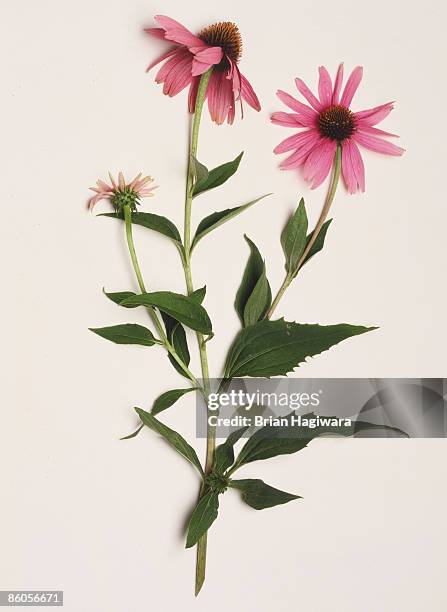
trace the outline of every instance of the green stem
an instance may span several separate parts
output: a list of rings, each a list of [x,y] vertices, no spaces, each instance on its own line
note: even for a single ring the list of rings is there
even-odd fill
[[[296,268],[292,273],[288,273],[272,303],[272,304],[265,317],[268,319],[272,316],[277,306],[291,282],[295,278],[305,261],[307,256],[315,242],[327,217],[335,196],[340,176],[342,151],[341,146],[339,143],[337,146],[331,182],[327,196],[324,205],[317,223],[313,232],[312,237],[304,250],[300,258]]]
[[[194,182],[193,161],[197,154],[199,131],[203,107],[206,95],[206,91],[212,72],[212,68],[201,76],[198,90],[191,134],[186,187],[185,202],[184,233],[184,252],[183,265],[187,290],[189,295],[194,291],[191,264],[191,218]],[[198,541],[197,548],[195,593],[197,596],[203,585],[205,578],[207,546],[207,533]],[[203,382],[205,402],[210,391],[209,369],[206,345],[203,335],[197,332],[197,338],[199,350]],[[216,429],[207,424],[207,447],[205,465],[205,475],[211,471],[214,457]],[[204,487],[202,482],[200,495],[203,494]]]
[[[196,388],[200,388],[200,385],[196,378],[176,352],[174,348],[168,340],[165,332],[156,312],[153,307],[149,306],[147,308],[150,317],[159,335],[159,339],[165,347],[182,369]],[[147,293],[136,253],[133,237],[132,228],[132,219],[130,206],[126,205],[124,208],[124,216],[126,236],[129,251],[133,267],[141,293]]]

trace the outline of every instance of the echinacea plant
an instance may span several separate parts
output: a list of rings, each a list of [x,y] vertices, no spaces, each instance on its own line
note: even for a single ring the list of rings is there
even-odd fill
[[[234,479],[233,474],[243,465],[283,454],[295,453],[330,430],[323,425],[310,430],[300,427],[280,428],[267,424],[250,435],[236,458],[234,448],[248,428],[233,431],[216,449],[216,427],[207,418],[207,451],[203,466],[192,446],[177,432],[166,426],[158,416],[187,393],[194,392],[207,403],[211,390],[207,343],[213,336],[212,322],[203,304],[207,289],[193,286],[192,255],[198,243],[218,227],[237,216],[266,196],[235,207],[210,214],[201,221],[192,236],[191,213],[194,199],[222,185],[237,172],[243,154],[211,170],[197,159],[199,130],[203,107],[207,99],[211,118],[217,124],[234,122],[236,103],[246,102],[256,110],[260,110],[259,102],[251,86],[239,69],[242,48],[239,30],[233,23],[223,22],[206,27],[195,35],[173,19],[159,15],[156,20],[160,27],[144,30],[149,34],[171,43],[171,48],[148,67],[166,61],[156,76],[166,95],[173,96],[189,86],[189,111],[194,114],[191,131],[184,209],[184,237],[167,217],[137,210],[141,198],[153,195],[152,178],[139,175],[128,184],[121,172],[117,182],[110,175],[111,185],[99,180],[90,201],[91,210],[101,199],[109,200],[115,211],[100,215],[124,221],[126,240],[140,292],[126,290],[105,294],[109,299],[124,308],[145,307],[154,330],[132,323],[92,329],[96,334],[117,344],[158,345],[165,350],[175,370],[189,381],[189,387],[166,391],[155,400],[150,412],[136,408],[141,421],[140,427],[124,439],[134,438],[145,425],[155,431],[196,468],[200,478],[198,503],[190,518],[186,538],[186,547],[197,546],[196,595],[201,590],[205,577],[208,531],[218,514],[219,498],[229,488],[240,491],[243,501],[257,510],[286,503],[300,497],[274,488],[258,479]],[[280,166],[285,169],[304,168],[304,177],[315,189],[332,173],[328,192],[319,220],[310,232],[303,198],[282,232],[281,242],[285,258],[285,279],[273,300],[264,260],[254,242],[247,238],[250,253],[235,300],[235,307],[242,328],[231,343],[219,389],[225,390],[233,379],[240,377],[269,377],[286,375],[306,360],[353,336],[363,334],[376,328],[347,324],[325,325],[296,323],[272,318],[285,291],[312,257],[322,250],[330,222],[327,218],[342,173],[349,193],[365,187],[363,162],[357,145],[391,155],[400,155],[403,151],[382,138],[390,135],[374,127],[393,109],[390,103],[366,111],[352,112],[351,101],[363,75],[360,67],[354,70],[342,92],[343,68],[341,64],[333,87],[327,69],[320,67],[319,98],[315,97],[300,79],[296,79],[297,88],[309,103],[310,107],[281,91],[277,94],[294,112],[272,114],[273,123],[302,130],[279,144],[274,153],[293,152]],[[132,225],[139,225],[162,234],[172,242],[178,251],[186,285],[185,295],[166,290],[149,291],[143,279],[132,234]],[[196,332],[202,374],[194,374],[190,368],[190,350],[185,327]],[[377,427],[373,424],[356,421],[355,431]],[[353,429],[340,429],[336,433],[351,436]]]

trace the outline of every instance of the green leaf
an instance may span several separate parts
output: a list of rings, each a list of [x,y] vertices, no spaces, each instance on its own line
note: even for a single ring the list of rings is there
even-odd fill
[[[130,434],[119,439],[122,440],[126,440],[131,439],[137,436],[142,429],[144,428],[144,424],[142,424],[137,430]]]
[[[246,265],[240,287],[237,292],[234,305],[236,310],[243,325],[245,325],[245,311],[247,304],[257,285],[261,277],[265,276],[265,264],[257,247],[246,235],[245,238],[250,248],[250,255]],[[267,279],[261,282],[258,288],[259,293],[263,294],[262,309],[261,317],[268,310],[271,300],[271,292]],[[250,314],[247,310],[247,318],[252,318],[251,310],[251,306],[249,306]]]
[[[380,429],[406,435],[406,434],[397,428],[360,421],[353,421],[350,426],[336,425],[339,421],[339,417],[327,416],[320,416],[320,424],[311,428],[304,425],[294,425],[292,419],[298,415],[291,413],[286,417],[281,417],[287,419],[287,425],[266,425],[255,432],[248,440],[240,452],[234,465],[234,470],[242,465],[256,461],[266,459],[280,455],[294,453],[303,449],[314,439],[326,434],[335,434],[343,436],[349,436],[361,431],[371,429]],[[318,418],[313,412],[300,417],[304,423]]]
[[[202,304],[204,300],[206,293],[206,286],[203,287],[198,289],[197,289],[190,294],[190,298],[195,300],[197,303]]]
[[[202,238],[215,229],[243,212],[264,198],[272,194],[267,194],[262,196],[243,205],[233,208],[213,213],[202,220],[198,226],[193,240],[191,249],[193,249]]]
[[[223,474],[234,462],[234,446],[236,443],[248,429],[248,427],[244,427],[233,432],[228,436],[227,440],[216,448],[215,455],[214,470],[219,474]]]
[[[272,296],[270,286],[266,276],[265,264],[264,269],[249,298],[248,299],[244,309],[244,326],[247,327],[256,323],[262,318],[269,308],[271,304]]]
[[[201,475],[203,475],[203,470],[199,460],[195,451],[183,437],[177,432],[171,429],[162,423],[151,414],[139,408],[135,408],[143,423],[151,429],[162,436],[177,452],[183,456],[193,465],[197,468]]]
[[[193,513],[189,522],[187,534],[186,548],[189,548],[195,545],[198,541],[208,530],[217,517],[219,505],[218,494],[214,492],[210,491],[203,496],[198,503]]]
[[[264,320],[242,330],[237,336],[227,355],[225,378],[231,378],[247,376],[262,377],[285,375],[311,356],[317,355],[345,339],[371,331],[378,328],[370,327],[356,326],[345,324],[322,326],[315,324],[299,324],[281,319],[276,321]]]
[[[191,386],[190,388],[170,390],[160,395],[155,401],[152,408],[151,413],[152,415],[156,415],[170,407],[180,399],[184,394],[197,390]]]
[[[133,344],[147,346],[152,346],[158,342],[150,331],[146,328],[137,324],[121,324],[123,325],[118,325],[100,328],[88,328],[93,332],[102,337],[118,344]]]
[[[177,243],[182,244],[181,238],[177,227],[167,218],[153,213],[133,212],[131,214],[131,219],[133,224],[139,225],[162,234]],[[103,213],[97,216],[102,216],[124,220],[124,215],[123,211],[118,213]]]
[[[306,237],[308,225],[308,221],[305,206],[304,199],[302,198],[295,212],[289,220],[284,229],[281,235],[281,242],[286,260],[286,270],[289,274],[293,274],[297,270],[298,263],[306,245]]]
[[[316,254],[323,249],[326,235],[330,225],[333,219],[330,219],[324,223],[315,241],[304,260],[302,266],[306,263]],[[313,231],[306,237],[306,248],[313,235]]]
[[[181,294],[165,291],[158,291],[160,292],[145,293],[128,298],[121,304],[126,306],[133,305],[138,305],[151,306],[155,307],[194,330],[208,335],[212,334],[212,325],[207,313],[203,307],[193,298]]]
[[[238,156],[234,160],[221,165],[209,171],[207,178],[196,183],[193,192],[193,197],[195,197],[202,193],[219,186],[226,182],[232,175],[234,175],[238,168],[243,155],[243,152]]]
[[[167,337],[173,346],[175,350],[183,362],[188,366],[190,362],[190,355],[185,331],[182,325],[172,317],[161,311],[161,315],[163,319],[165,326]],[[168,357],[171,363],[178,373],[187,378],[189,378],[185,372],[171,354],[168,353]]]
[[[299,499],[302,497],[285,492],[270,486],[259,479],[243,479],[241,480],[231,480],[229,486],[241,491],[243,501],[253,508],[257,510],[273,507],[277,505],[284,504],[293,500]]]
[[[206,166],[200,163],[197,158],[191,155],[191,166],[193,174],[194,182],[195,184],[206,181],[208,178],[209,172]]]
[[[103,288],[103,292],[110,300],[119,305],[121,305],[121,302],[128,298],[136,295],[135,292],[128,291],[107,293]],[[134,308],[138,306],[136,306],[125,306],[128,308]]]

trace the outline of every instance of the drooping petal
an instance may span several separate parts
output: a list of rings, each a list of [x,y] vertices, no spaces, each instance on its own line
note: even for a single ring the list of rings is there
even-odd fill
[[[393,144],[381,138],[368,134],[358,131],[352,137],[355,141],[357,143],[370,150],[380,153],[395,156],[400,156],[404,153],[404,149]]]
[[[165,53],[161,56],[160,55],[157,59],[150,63],[146,69],[146,72],[148,72],[155,66],[162,61],[173,55],[178,51],[177,47],[171,49]]]
[[[319,83],[318,88],[320,101],[323,106],[328,106],[331,104],[332,96],[332,82],[329,74],[327,70],[324,66],[319,66]]]
[[[189,85],[192,79],[191,70],[192,61],[190,53],[188,56],[184,58],[176,64],[169,73],[164,82],[163,93],[171,97],[176,95],[186,87]]]
[[[342,173],[345,184],[348,191],[351,194],[355,193],[357,186],[357,181],[351,158],[349,144],[349,139],[342,142]]]
[[[280,168],[284,170],[288,170],[293,168],[297,168],[303,164],[306,160],[311,151],[319,145],[323,140],[319,134],[316,130],[307,130],[306,134],[307,133],[312,134],[308,141],[287,158],[280,164]]]
[[[181,24],[173,19],[166,16],[156,15],[155,20],[165,31],[165,39],[188,47],[192,46],[201,47],[206,45],[203,41],[193,34],[185,27]]]
[[[346,155],[350,154],[351,164],[352,170],[353,170],[356,182],[356,186],[355,190],[356,192],[358,186],[363,193],[365,190],[365,170],[363,160],[360,152],[355,142],[351,139],[347,139],[344,144],[346,148]]]
[[[232,105],[234,105],[234,95],[232,87],[232,83],[228,80],[223,72],[213,71],[208,86],[208,96],[207,94],[209,112],[213,121],[220,125],[225,121]]]
[[[334,86],[332,97],[332,103],[333,105],[337,105],[339,104],[340,94],[341,89],[343,80],[344,67],[343,63],[341,63],[338,68]]]
[[[324,108],[320,102],[307,86],[300,78],[296,78],[295,83],[298,90],[314,109],[319,112]]]
[[[165,30],[162,28],[143,28],[144,32],[156,38],[165,40]]]
[[[362,79],[363,73],[363,67],[357,66],[352,72],[347,82],[340,101],[341,105],[349,108],[356,91]]]
[[[199,76],[205,72],[213,65],[217,64],[221,61],[223,54],[221,47],[204,47],[200,48],[195,47],[189,49],[194,55],[192,66],[192,76]]]
[[[192,80],[189,91],[188,100],[188,109],[190,113],[194,113],[195,109],[198,90],[199,85],[200,81],[200,77],[193,77]]]
[[[274,152],[275,154],[279,154],[287,152],[292,150],[297,149],[304,145],[311,140],[314,140],[314,135],[313,130],[306,130],[306,131],[298,133],[288,137],[275,147]]]
[[[321,185],[327,177],[332,167],[336,151],[337,146],[335,141],[330,140],[326,140],[323,147],[322,146],[321,155],[313,181],[311,189],[315,189]]]
[[[357,125],[362,126],[373,126],[382,121],[390,114],[394,107],[394,102],[390,102],[370,109],[354,113],[354,115]]]
[[[192,56],[186,49],[182,48],[175,48],[174,52],[170,58],[161,66],[155,77],[155,81],[160,84],[164,82],[168,76],[172,69],[174,69],[185,57],[189,56],[191,59],[191,65],[192,63]]]
[[[254,110],[259,111],[261,110],[261,106],[258,98],[251,85],[244,75],[240,72],[240,77],[241,87],[240,94],[243,100],[249,104]]]
[[[299,117],[303,124],[309,127],[313,127],[315,124],[318,117],[317,113],[311,108],[300,102],[294,98],[289,94],[281,90],[278,90],[277,95],[280,100],[299,115]]]
[[[277,125],[280,125],[286,127],[304,127],[302,122],[300,120],[298,115],[294,113],[278,112],[274,112],[271,116],[271,122]]]

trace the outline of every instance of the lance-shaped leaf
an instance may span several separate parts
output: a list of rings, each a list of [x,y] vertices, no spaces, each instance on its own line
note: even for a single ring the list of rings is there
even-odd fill
[[[177,432],[171,429],[157,419],[151,414],[139,408],[135,408],[143,423],[151,429],[162,436],[177,452],[183,456],[193,465],[197,468],[201,475],[203,475],[203,470],[199,460],[195,451],[183,437]]]
[[[246,265],[240,287],[237,292],[234,305],[236,310],[243,325],[251,324],[257,318],[261,318],[269,308],[271,303],[271,292],[269,284],[266,277],[265,264],[259,251],[255,244],[246,235],[245,238],[250,248],[250,255]],[[251,300],[252,293],[256,293]]]
[[[170,390],[160,395],[154,402],[151,412],[152,415],[156,415],[170,407],[174,404],[184,395],[188,393],[197,390],[193,387],[189,387],[191,388],[177,389]]]
[[[161,315],[164,321],[167,337],[173,346],[176,352],[183,362],[188,366],[190,362],[190,355],[185,331],[182,325],[175,319],[161,311]],[[183,369],[169,352],[168,357],[171,363],[178,373],[187,378],[189,378]]]
[[[240,480],[231,480],[229,487],[237,489],[241,492],[243,501],[253,508],[259,510],[272,507],[286,503],[293,500],[299,499],[302,497],[285,492],[270,486],[259,479],[244,479]]]
[[[197,289],[190,294],[190,298],[194,299],[197,303],[202,304],[206,294],[206,286],[203,287],[198,289]]]
[[[293,422],[299,418],[293,412],[285,417],[281,417],[287,423],[278,425],[266,425],[254,433],[247,441],[239,453],[233,468],[235,470],[242,465],[256,461],[270,458],[275,456],[294,453],[303,449],[313,440],[318,437],[329,434],[345,436],[350,436],[358,432],[371,429],[378,429],[395,433],[406,436],[406,434],[397,428],[360,421],[354,421],[342,419],[342,424],[337,416],[319,416],[312,413],[301,416],[301,425]]]
[[[296,270],[301,256],[306,246],[306,242],[308,223],[307,215],[303,198],[301,200],[298,207],[287,223],[281,235],[281,241],[286,261],[285,267],[288,274],[293,274]]]
[[[193,192],[193,197],[195,197],[202,193],[219,186],[226,182],[230,177],[234,175],[238,168],[243,155],[243,152],[232,161],[223,164],[209,171],[208,176],[195,184]]]
[[[215,453],[214,470],[219,474],[223,474],[234,462],[234,446],[236,443],[243,435],[247,431],[248,427],[244,427],[233,432],[228,436],[226,441],[217,447]]]
[[[213,213],[202,220],[198,226],[191,246],[192,250],[202,238],[215,229],[240,214],[264,198],[272,194],[267,194],[240,206]]]
[[[228,353],[225,370],[225,378],[232,378],[245,376],[262,377],[285,375],[311,356],[317,355],[344,340],[350,337],[362,334],[375,329],[374,327],[367,327],[344,324],[323,326],[315,324],[301,324],[280,320],[275,321],[263,320],[242,330],[236,337]]]
[[[308,262],[312,257],[323,249],[326,235],[330,225],[333,219],[330,219],[323,224],[319,233],[318,234],[316,239],[308,253],[305,258],[302,265]],[[313,235],[313,231],[306,237],[306,248]]]
[[[195,156],[191,155],[191,168],[194,180],[194,184],[200,183],[206,181],[209,175],[209,171],[206,166],[199,162]]]
[[[178,230],[174,223],[165,217],[153,213],[141,212],[131,212],[131,219],[133,224],[139,225],[162,234],[181,245],[182,241]],[[124,220],[124,215],[123,211],[118,213],[103,213],[97,216],[102,216]]]
[[[135,296],[137,294],[134,292],[129,291],[117,292],[106,292],[103,288],[103,292],[110,300],[119,305],[122,305],[122,302],[128,298]],[[138,306],[136,305],[132,306],[124,306],[128,308],[134,308]]]
[[[132,433],[121,438],[119,439],[122,440],[126,440],[131,439],[137,436],[142,429],[144,428],[144,424],[142,424],[138,429],[133,432]]]
[[[207,313],[203,307],[194,298],[173,292],[163,291],[158,292],[148,293],[133,296],[125,300],[122,304],[126,306],[135,305],[142,305],[155,307],[194,330],[208,335],[212,335],[212,325]]]
[[[186,548],[189,548],[195,545],[201,537],[205,534],[216,519],[218,515],[219,502],[217,493],[210,491],[203,496],[198,503],[190,519],[187,532]]]
[[[123,324],[100,328],[88,328],[94,333],[106,339],[118,344],[133,344],[147,346],[151,346],[157,343],[159,343],[148,329],[143,326],[136,324]]]

